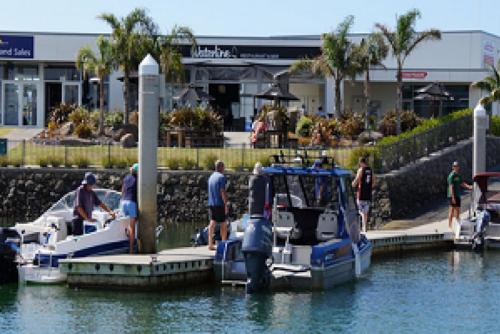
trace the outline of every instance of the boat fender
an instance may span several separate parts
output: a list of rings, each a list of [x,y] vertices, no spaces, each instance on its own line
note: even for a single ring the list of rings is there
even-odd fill
[[[356,277],[360,277],[362,272],[361,267],[361,257],[359,249],[356,243],[352,243],[352,247],[355,259],[355,275]]]

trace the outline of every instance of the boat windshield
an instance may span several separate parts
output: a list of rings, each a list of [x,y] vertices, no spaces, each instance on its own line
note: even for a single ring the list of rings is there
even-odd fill
[[[119,208],[120,198],[120,193],[116,191],[107,189],[95,189],[94,191],[102,202],[106,204],[111,210],[116,210]],[[67,194],[62,198],[47,211],[47,213],[58,211],[69,210],[73,209],[74,205],[75,197],[75,191],[74,191]]]
[[[331,175],[330,176],[324,175],[320,176],[316,175],[286,175],[286,181],[291,198],[293,207],[299,207],[303,208],[308,207],[320,208],[327,207],[333,209],[338,209],[339,204],[338,197],[338,178]]]

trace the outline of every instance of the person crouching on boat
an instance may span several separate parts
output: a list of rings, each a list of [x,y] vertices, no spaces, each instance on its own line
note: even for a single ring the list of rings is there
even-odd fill
[[[103,203],[100,200],[93,190],[96,183],[96,178],[94,174],[87,172],[80,186],[77,188],[73,213],[73,219],[71,224],[72,230],[72,234],[76,236],[84,234],[84,221],[95,222],[96,220],[92,218],[92,212],[95,206],[99,206],[105,211],[109,213],[114,220],[116,217],[115,213]]]
[[[367,163],[366,158],[363,157],[359,159],[359,168],[357,172],[356,176],[352,183],[352,187],[357,189],[356,196],[358,208],[362,218],[362,231],[366,233],[369,216],[370,205],[372,198],[372,189],[375,178],[373,174],[372,170]]]
[[[226,177],[223,175],[224,171],[224,162],[218,159],[215,164],[215,170],[208,179],[208,197],[209,215],[210,219],[208,235],[208,248],[211,250],[215,250],[215,245],[214,236],[216,224],[220,224],[220,235],[222,240],[227,240],[227,230],[226,217],[228,213],[228,201],[226,189]]]
[[[261,163],[257,162],[254,167],[253,172],[249,179],[249,212],[250,216],[260,216],[264,217],[269,218],[270,209],[269,202],[269,197],[268,193],[269,189],[269,180],[263,173],[263,167]]]
[[[126,175],[123,180],[121,196],[121,207],[122,211],[125,216],[129,217],[130,221],[130,225],[127,229],[127,233],[129,238],[129,251],[132,255],[134,250],[135,230],[138,215],[137,196],[137,175],[139,167],[139,163],[134,163],[130,168],[130,173]]]

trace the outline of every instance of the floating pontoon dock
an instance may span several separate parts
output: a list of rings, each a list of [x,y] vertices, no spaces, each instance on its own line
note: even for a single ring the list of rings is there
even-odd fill
[[[149,290],[181,288],[213,281],[213,262],[214,252],[203,247],[188,247],[165,250],[153,255],[119,255],[60,260],[60,270],[67,274],[67,281],[70,287],[81,287]],[[448,230],[446,221],[442,221],[404,230],[391,230],[371,231],[367,234],[373,245],[373,256],[413,250],[441,248],[453,248],[453,242],[452,233]]]

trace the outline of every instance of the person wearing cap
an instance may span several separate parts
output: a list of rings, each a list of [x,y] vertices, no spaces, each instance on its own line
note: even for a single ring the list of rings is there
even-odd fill
[[[263,167],[261,163],[257,162],[254,167],[253,172],[249,179],[249,212],[250,216],[265,216],[265,210],[270,208],[269,207],[265,207],[269,205],[269,197],[267,193],[269,190],[268,186],[269,182],[268,178],[263,174]]]
[[[72,234],[76,236],[84,234],[83,223],[85,221],[93,222],[96,220],[92,218],[92,212],[95,206],[99,206],[100,207],[111,215],[114,220],[116,218],[115,213],[104,204],[100,200],[93,189],[96,183],[96,178],[94,174],[87,172],[81,184],[76,191],[73,214],[73,219],[71,224]]]
[[[355,178],[352,183],[352,187],[357,189],[356,193],[356,197],[358,209],[361,215],[362,221],[362,228],[363,232],[366,232],[369,219],[369,215],[370,205],[372,198],[372,190],[375,179],[372,170],[368,165],[365,157],[361,157],[359,160],[359,167]]]
[[[448,220],[450,230],[452,226],[453,217],[455,217],[457,221],[459,220],[461,201],[461,189],[463,188],[471,190],[472,186],[464,182],[460,173],[460,166],[458,161],[454,161],[452,165],[452,170],[448,176],[447,181],[448,186],[447,189],[447,194],[449,205],[449,213]]]
[[[315,195],[316,203],[318,207],[322,207],[326,206],[329,198],[328,179],[328,175],[323,175],[315,177]],[[322,166],[322,161],[318,159],[314,161],[313,166],[314,170],[319,171]]]
[[[130,224],[127,232],[129,239],[129,251],[132,255],[134,250],[135,230],[138,216],[137,203],[137,175],[139,167],[138,163],[134,163],[130,168],[130,173],[126,175],[123,180],[121,196],[121,208],[124,215],[130,218]]]
[[[223,175],[224,171],[224,162],[218,159],[215,163],[215,170],[208,179],[208,203],[210,223],[209,222],[208,245],[209,250],[215,250],[215,244],[213,236],[215,232],[216,224],[220,224],[220,233],[222,241],[227,239],[227,230],[226,217],[228,213],[228,201],[226,189],[226,177]]]

